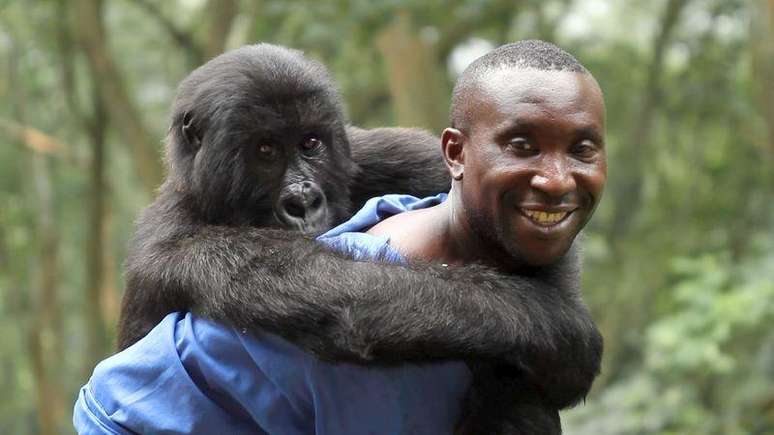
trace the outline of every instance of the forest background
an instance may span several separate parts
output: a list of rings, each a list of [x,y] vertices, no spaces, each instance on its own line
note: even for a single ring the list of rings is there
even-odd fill
[[[606,341],[603,372],[586,404],[563,414],[567,434],[774,434],[774,107],[774,0],[472,0],[309,1],[183,0],[0,0],[0,392],[0,434],[71,434],[71,409],[79,387],[86,381],[96,362],[111,353],[123,284],[121,269],[134,218],[151,199],[164,173],[160,157],[175,86],[192,69],[226,49],[264,40],[300,49],[329,66],[345,98],[351,122],[361,126],[419,126],[439,133],[446,123],[450,91],[457,74],[475,57],[502,43],[530,37],[553,41],[577,56],[595,75],[606,94],[610,177],[605,197],[586,234],[584,292]]]

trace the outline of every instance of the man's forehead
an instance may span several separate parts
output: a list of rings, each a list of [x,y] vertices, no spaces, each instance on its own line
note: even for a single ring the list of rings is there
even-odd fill
[[[520,108],[536,105],[557,106],[556,109],[587,113],[600,117],[600,123],[604,123],[604,104],[601,91],[593,77],[589,73],[566,71],[549,71],[526,68],[506,68],[492,69],[478,78],[476,88],[472,94],[470,110],[484,116],[489,112],[518,112]],[[481,118],[479,115],[472,118]]]
[[[527,98],[547,98],[560,94],[596,92],[601,94],[593,77],[590,73],[558,70],[540,70],[532,68],[502,67],[489,70],[477,79],[479,92],[493,98],[504,93],[511,94],[520,94]]]

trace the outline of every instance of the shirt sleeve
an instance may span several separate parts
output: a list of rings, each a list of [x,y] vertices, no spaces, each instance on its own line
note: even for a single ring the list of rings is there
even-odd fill
[[[284,353],[285,349],[276,347],[270,337],[244,335],[230,327],[199,318],[189,313],[174,313],[169,315],[145,337],[133,346],[109,358],[97,365],[90,380],[81,390],[74,409],[73,422],[79,434],[131,434],[135,433],[202,434],[217,433],[240,434],[294,434],[309,433],[305,425],[312,410],[306,402],[304,376],[295,384],[282,389],[276,386],[289,384],[277,381],[285,372],[289,377],[305,370],[307,360]]]

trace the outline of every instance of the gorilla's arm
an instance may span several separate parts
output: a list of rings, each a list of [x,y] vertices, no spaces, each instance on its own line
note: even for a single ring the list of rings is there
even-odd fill
[[[492,364],[473,361],[468,363],[473,373],[473,380],[464,405],[462,418],[459,422],[455,435],[495,434],[500,435],[558,435],[562,434],[559,412],[557,408],[546,403],[539,391],[535,390],[534,386],[508,368]]]
[[[577,291],[577,256],[569,255],[563,262],[532,277],[502,276],[482,266],[448,268],[429,264],[404,266],[354,261],[294,232],[241,227],[205,226],[182,214],[173,192],[166,191],[142,216],[126,262],[127,288],[123,306],[119,343],[122,349],[140,338],[169,311],[191,308],[209,317],[249,330],[257,328],[277,333],[324,359],[377,363],[391,363],[447,358],[489,358],[511,363],[537,384],[551,405],[561,408],[583,399],[600,367],[601,339]]]
[[[412,128],[386,128],[362,129],[349,125],[346,130],[352,153],[352,158],[360,168],[350,187],[353,210],[359,210],[366,201],[373,197],[393,193],[410,194],[420,198],[449,191],[451,178],[443,160],[439,138],[424,130]]]

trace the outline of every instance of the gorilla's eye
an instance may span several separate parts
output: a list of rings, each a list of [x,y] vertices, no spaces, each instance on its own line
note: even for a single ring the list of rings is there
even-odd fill
[[[270,145],[263,144],[258,147],[258,149],[259,153],[262,158],[269,158],[273,156],[275,152],[275,148],[274,147]]]
[[[306,151],[310,151],[316,149],[322,145],[322,141],[316,137],[312,136],[304,140],[301,145],[302,149]]]

